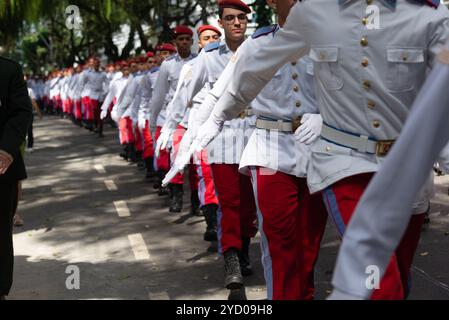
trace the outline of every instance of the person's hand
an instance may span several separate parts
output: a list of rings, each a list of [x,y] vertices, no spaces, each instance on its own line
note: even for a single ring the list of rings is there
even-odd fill
[[[301,143],[308,145],[312,143],[320,136],[323,124],[323,120],[320,114],[305,114],[301,120],[301,126],[296,130],[295,135],[295,139]]]
[[[224,123],[224,121],[220,119],[216,119],[213,114],[212,114],[208,120],[202,125],[198,129],[194,142],[196,148],[195,152],[199,152],[206,148],[208,144],[218,136],[222,130]]]
[[[120,116],[118,114],[116,110],[112,110],[111,114],[111,118],[114,119],[112,120],[118,124],[120,120]]]
[[[162,182],[162,187],[166,187],[177,174],[183,172],[184,168],[190,163],[190,160],[193,155],[194,151],[191,146],[191,139],[190,134],[186,133],[181,141],[177,155],[173,165],[170,170],[166,175]]]
[[[155,156],[158,157],[159,157],[160,151],[166,149],[172,135],[173,134],[171,130],[166,129],[162,129],[159,137],[157,140],[155,151]]]
[[[4,151],[0,150],[0,175],[4,175],[11,165],[13,161],[13,157],[8,153]]]
[[[103,120],[107,117],[108,111],[109,110],[106,109],[102,110],[102,111],[100,115],[100,118]]]
[[[145,130],[146,126],[146,119],[142,118],[139,118],[138,120],[138,124],[139,128],[141,131]]]

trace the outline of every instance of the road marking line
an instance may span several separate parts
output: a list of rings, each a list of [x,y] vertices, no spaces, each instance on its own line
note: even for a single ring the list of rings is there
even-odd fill
[[[117,191],[118,189],[116,185],[113,180],[104,180],[104,182],[106,186],[109,191]]]
[[[131,215],[131,214],[126,202],[124,201],[115,201],[114,204],[115,207],[119,217],[130,217]]]
[[[412,265],[411,269],[428,281],[446,291],[449,292],[449,285],[446,284],[434,278],[428,274],[423,270],[413,265]]]
[[[128,238],[133,252],[136,260],[140,261],[143,260],[150,260],[150,256],[149,252],[142,235],[140,234],[131,234],[133,235],[128,235]]]
[[[94,167],[100,175],[101,174],[105,174],[106,172],[106,171],[103,165],[99,164],[97,165],[94,166]]]

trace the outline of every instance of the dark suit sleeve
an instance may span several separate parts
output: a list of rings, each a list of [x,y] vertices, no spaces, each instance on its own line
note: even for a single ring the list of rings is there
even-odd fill
[[[8,102],[6,106],[6,116],[7,118],[3,134],[0,138],[0,150],[6,151],[8,153],[14,158],[18,157],[20,145],[25,141],[26,134],[32,118],[32,108],[30,99],[28,94],[26,82],[25,82],[22,71],[19,65],[14,65],[14,69],[11,75],[8,88]]]

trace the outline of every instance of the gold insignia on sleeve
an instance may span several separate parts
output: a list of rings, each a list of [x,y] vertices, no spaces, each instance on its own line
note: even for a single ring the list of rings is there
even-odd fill
[[[449,65],[449,49],[447,48],[445,48],[439,53],[438,58],[439,62]]]

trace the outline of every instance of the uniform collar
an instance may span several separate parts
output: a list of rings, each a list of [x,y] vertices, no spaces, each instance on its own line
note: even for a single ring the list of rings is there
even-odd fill
[[[381,0],[386,6],[392,9],[395,9],[396,7],[396,0]],[[353,0],[338,0],[339,5],[341,6],[345,6],[350,3],[355,1]]]
[[[396,7],[397,1],[395,0],[380,0],[388,7],[394,10]],[[436,8],[439,6],[440,2],[440,0],[420,0],[423,2],[432,7]],[[340,6],[344,6],[351,2],[355,1],[353,0],[338,0],[338,2]]]

